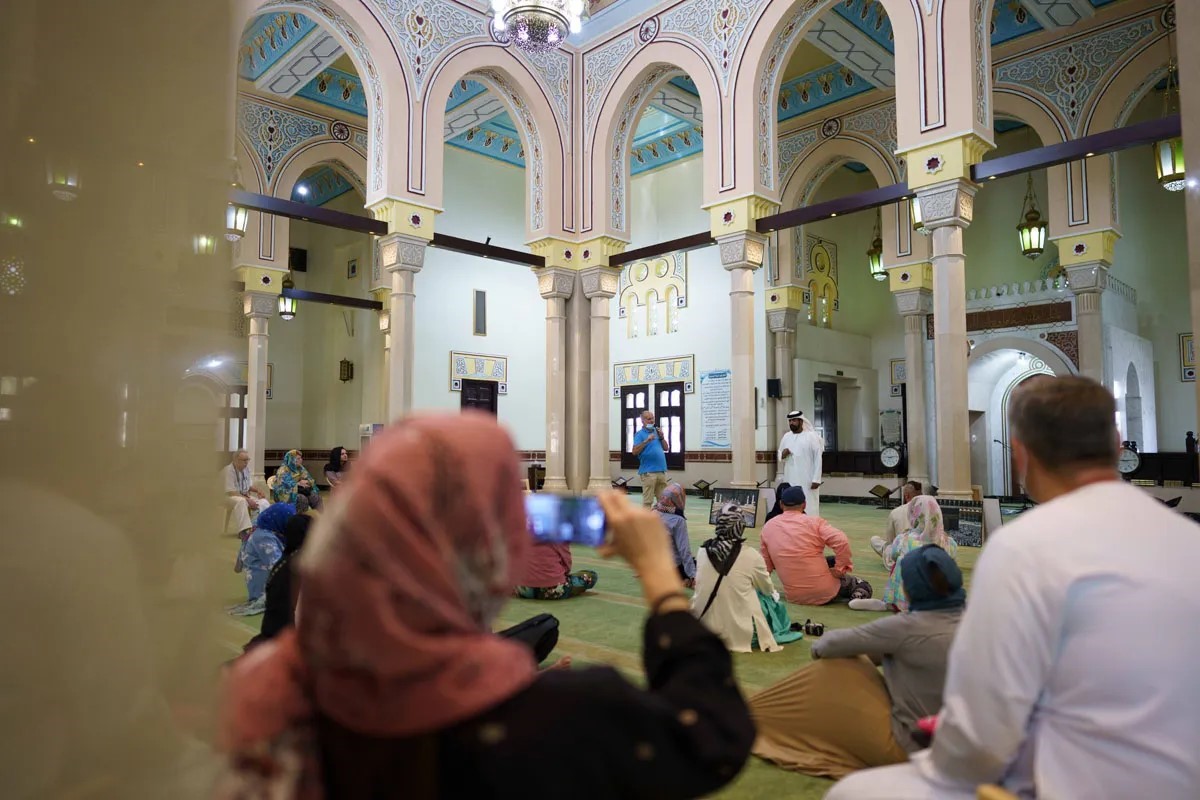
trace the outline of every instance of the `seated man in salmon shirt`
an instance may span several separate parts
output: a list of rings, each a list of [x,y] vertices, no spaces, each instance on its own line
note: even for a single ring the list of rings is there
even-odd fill
[[[873,590],[869,583],[850,574],[853,569],[850,545],[847,536],[822,518],[806,515],[804,489],[799,486],[792,486],[785,490],[780,499],[783,513],[766,523],[761,534],[761,552],[769,572],[777,572],[787,600],[792,603],[806,605],[824,605],[837,600],[870,598]],[[826,547],[833,550],[834,556],[825,556]]]

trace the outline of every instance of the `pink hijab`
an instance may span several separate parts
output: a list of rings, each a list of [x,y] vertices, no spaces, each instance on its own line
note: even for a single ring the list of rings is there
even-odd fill
[[[286,797],[320,797],[309,726],[317,710],[353,732],[376,737],[404,737],[436,731],[472,717],[520,692],[534,680],[537,671],[528,647],[492,634],[491,625],[510,594],[529,545],[516,456],[510,439],[491,416],[474,413],[417,416],[396,424],[371,444],[337,504],[313,529],[302,560],[302,610],[296,630],[254,650],[232,667],[223,710],[222,741],[236,768],[222,795],[240,796],[266,779]]]

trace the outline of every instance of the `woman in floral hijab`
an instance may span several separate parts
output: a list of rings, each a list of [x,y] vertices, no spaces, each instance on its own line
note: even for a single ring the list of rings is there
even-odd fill
[[[909,508],[909,530],[899,536],[883,550],[884,564],[892,571],[882,598],[889,606],[901,611],[908,611],[909,601],[903,589],[901,562],[905,555],[928,544],[935,544],[947,552],[952,558],[956,558],[958,544],[944,531],[942,511],[935,497],[922,494],[911,501]]]
[[[297,495],[303,493],[309,497],[310,507],[319,508],[319,490],[314,479],[303,465],[303,453],[299,450],[293,449],[286,452],[283,465],[276,471],[275,484],[272,493],[274,502],[295,504]]]

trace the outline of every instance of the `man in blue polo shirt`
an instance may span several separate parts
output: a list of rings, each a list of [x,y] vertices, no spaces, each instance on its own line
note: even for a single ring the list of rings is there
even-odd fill
[[[643,427],[635,434],[632,452],[639,458],[639,476],[641,480],[643,505],[647,508],[653,508],[662,492],[667,485],[665,452],[668,448],[664,435],[655,425],[655,415],[651,410],[642,412]]]

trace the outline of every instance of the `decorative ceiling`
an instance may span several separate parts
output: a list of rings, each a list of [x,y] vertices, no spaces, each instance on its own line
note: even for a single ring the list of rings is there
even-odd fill
[[[893,32],[879,0],[841,0],[820,17],[797,48],[786,67],[777,106],[779,121],[786,121],[877,88],[891,88],[895,85]],[[260,91],[282,98],[299,97],[340,112],[366,117],[367,107],[362,84],[351,60],[331,34],[302,13],[274,12],[257,16],[245,29],[238,52],[239,76]],[[690,79],[681,75],[658,89],[635,131],[631,148],[631,173],[640,174],[698,154],[703,150],[703,130],[698,91]],[[523,168],[526,159],[520,137],[502,102],[478,82],[467,80],[458,82],[447,101],[446,143]],[[990,36],[994,46],[1038,31],[1071,26],[1114,0],[995,0]],[[305,180],[325,187],[297,201],[315,203],[327,202],[352,188],[331,168],[328,175],[315,175]],[[591,0],[591,13],[597,13],[624,0]],[[1013,129],[1011,121],[997,121],[997,133]],[[862,165],[851,162],[846,168],[861,172]]]
[[[292,192],[291,200],[315,206],[321,206],[354,189],[353,185],[343,175],[328,164],[323,164],[306,171],[297,182]]]

